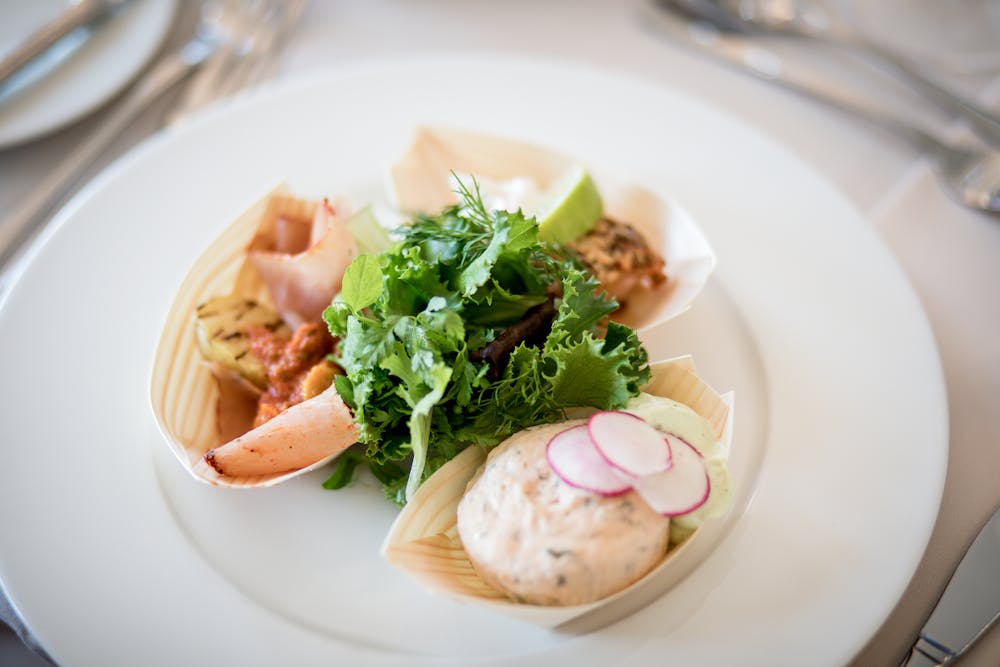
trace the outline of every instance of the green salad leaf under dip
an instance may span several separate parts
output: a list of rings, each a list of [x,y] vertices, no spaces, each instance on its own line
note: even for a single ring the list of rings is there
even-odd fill
[[[346,372],[335,379],[338,392],[352,409],[360,429],[360,445],[344,454],[326,488],[346,486],[363,459],[384,486],[387,498],[404,505],[423,480],[467,446],[493,447],[515,432],[536,424],[563,420],[567,408],[589,406],[600,409],[620,409],[649,379],[648,357],[633,329],[606,319],[618,305],[565,249],[538,241],[537,221],[518,212],[486,211],[475,180],[471,189],[460,183],[461,203],[432,216],[424,215],[397,231],[403,239],[381,254],[358,256],[345,273],[341,296],[323,313],[331,333],[341,341],[334,358]]]

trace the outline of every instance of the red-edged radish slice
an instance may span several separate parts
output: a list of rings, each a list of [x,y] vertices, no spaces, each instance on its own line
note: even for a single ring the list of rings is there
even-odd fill
[[[707,501],[710,491],[710,479],[701,454],[684,440],[673,435],[668,435],[666,440],[672,451],[673,464],[670,470],[638,478],[633,481],[633,486],[637,492],[650,506],[655,512],[671,517],[686,514],[699,508]]]
[[[607,496],[619,495],[631,489],[631,484],[620,475],[599,453],[592,442],[586,425],[580,425],[558,433],[548,443],[546,449],[546,457],[551,468],[558,477],[571,486]]]
[[[641,476],[664,472],[671,468],[671,451],[664,439],[665,435],[640,418],[627,412],[615,411],[603,411],[596,413],[589,418],[587,425],[591,439],[598,451],[612,466],[631,476]]]

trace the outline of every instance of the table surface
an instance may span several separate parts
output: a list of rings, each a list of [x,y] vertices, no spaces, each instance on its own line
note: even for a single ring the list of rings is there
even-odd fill
[[[938,187],[926,161],[907,147],[822,107],[733,72],[683,50],[643,24],[646,4],[640,0],[615,2],[555,0],[541,3],[524,0],[490,3],[461,0],[372,0],[361,2],[315,0],[275,73],[279,80],[376,57],[435,52],[513,53],[559,58],[628,72],[705,99],[738,115],[806,160],[854,204],[894,253],[922,301],[937,340],[945,372],[950,412],[950,458],[941,510],[928,548],[898,606],[851,665],[897,665],[912,643],[969,543],[1000,502],[996,473],[1000,459],[1000,412],[994,408],[1000,393],[1000,315],[1000,220],[956,206]],[[0,153],[0,210],[7,210],[75,144],[101,121],[99,113],[47,138]],[[809,50],[798,44],[778,46],[788,58],[827,70],[831,76],[865,75],[855,81],[860,90],[917,119],[948,128],[949,120],[919,110],[923,105],[905,90],[853,62],[847,70],[842,54]],[[122,136],[96,170],[157,128],[167,99]],[[956,76],[949,81],[988,103],[1000,97],[1000,69],[992,75]],[[1000,631],[997,627],[962,664],[995,665],[1000,651]],[[182,1],[177,24],[166,46],[182,42],[189,31],[198,7]],[[832,57],[844,71],[830,67]]]

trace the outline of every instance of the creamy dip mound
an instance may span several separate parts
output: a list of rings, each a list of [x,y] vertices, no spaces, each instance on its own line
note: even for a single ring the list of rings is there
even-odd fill
[[[540,426],[519,432],[494,449],[469,486],[459,505],[457,517],[459,535],[473,565],[484,581],[520,602],[543,605],[572,605],[596,601],[627,587],[660,562],[668,547],[670,520],[654,512],[634,491],[610,498],[569,486],[551,471],[545,453],[547,442],[560,431],[584,423],[584,419]]]

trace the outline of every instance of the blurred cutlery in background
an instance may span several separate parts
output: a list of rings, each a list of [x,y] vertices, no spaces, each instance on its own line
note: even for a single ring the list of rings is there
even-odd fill
[[[980,531],[955,570],[945,590],[924,626],[905,663],[907,667],[922,667],[929,664],[947,665],[969,653],[976,644],[1000,619],[1000,517],[1000,507]],[[983,582],[983,572],[991,572],[992,576]]]
[[[82,45],[103,20],[133,0],[80,0],[73,3],[53,19],[34,32],[23,42],[15,47],[0,60],[0,99],[12,95],[49,72]]]
[[[100,126],[78,146],[41,182],[23,199],[17,209],[0,220],[0,292],[4,288],[20,252],[48,218],[76,187],[86,171],[103,153],[127,126],[146,110],[151,103],[211,60],[215,54],[227,53],[216,75],[221,85],[209,89],[185,109],[185,114],[224,95],[256,82],[268,71],[266,66],[285,44],[301,13],[304,0],[218,0],[205,3],[194,37],[179,49],[162,57],[140,79],[119,104],[111,110]]]
[[[713,57],[742,71],[875,125],[909,143],[933,162],[942,185],[959,202],[969,207],[991,213],[1000,213],[1000,151],[949,142],[910,122],[873,107],[843,89],[812,77],[797,75],[788,69],[780,56],[737,35],[722,32],[714,25],[690,16],[682,6],[688,1],[654,0],[648,14],[653,23],[676,43]]]
[[[655,4],[666,11],[682,13],[692,20],[704,21],[722,32],[751,36],[779,35],[816,40],[848,49],[894,73],[942,110],[953,114],[962,119],[983,139],[994,146],[1000,146],[1000,116],[965,98],[923,72],[905,57],[893,50],[832,19],[828,11],[809,0],[656,0]]]
[[[206,11],[213,12],[218,18],[217,25],[228,33],[218,49],[199,69],[185,88],[179,101],[168,114],[167,124],[174,124],[211,103],[254,85],[268,78],[277,60],[273,56],[283,50],[299,22],[307,4],[307,0],[289,0],[251,4],[247,13],[234,13],[225,7],[244,0],[214,0],[206,5]]]

